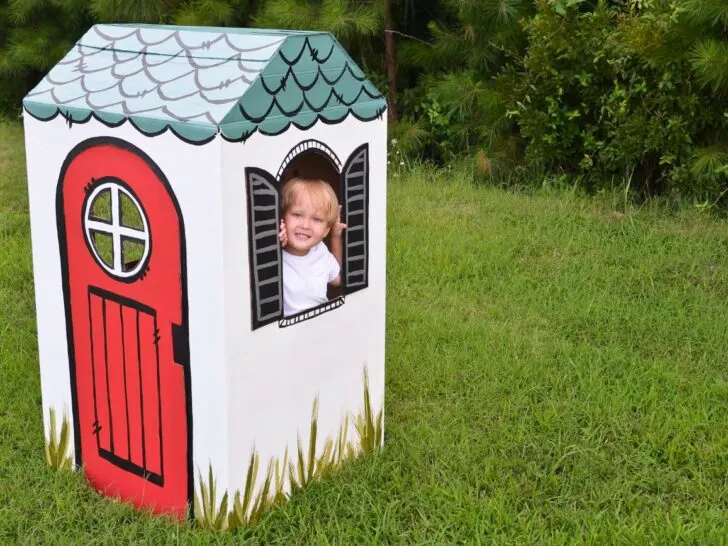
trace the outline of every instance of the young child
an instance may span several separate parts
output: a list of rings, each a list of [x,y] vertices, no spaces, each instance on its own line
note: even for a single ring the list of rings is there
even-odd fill
[[[341,286],[340,268],[342,256],[342,232],[347,226],[340,221],[340,207],[335,193],[329,184],[319,179],[299,178],[292,179],[284,184],[282,192],[282,208],[283,218],[281,222],[279,236],[283,249],[283,291],[284,317],[327,302],[327,285]],[[331,231],[330,251],[323,240]]]

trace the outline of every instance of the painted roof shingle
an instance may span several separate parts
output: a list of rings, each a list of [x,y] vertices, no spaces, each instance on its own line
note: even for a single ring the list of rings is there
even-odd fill
[[[111,127],[128,121],[145,134],[153,136],[170,129],[181,139],[197,143],[207,142],[219,134],[231,141],[243,141],[257,131],[267,135],[275,135],[285,131],[292,124],[305,130],[317,122],[338,123],[350,115],[367,122],[381,116],[386,108],[386,101],[330,33],[242,29],[137,25],[94,25],[67,54],[23,100],[24,108],[30,115],[46,121],[61,114],[70,123],[84,123],[93,116]]]

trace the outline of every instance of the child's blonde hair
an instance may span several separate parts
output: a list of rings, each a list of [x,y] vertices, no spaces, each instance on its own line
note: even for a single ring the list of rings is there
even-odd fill
[[[289,209],[298,199],[302,193],[306,193],[311,200],[314,207],[322,212],[324,219],[329,227],[333,226],[339,217],[338,200],[333,188],[326,182],[320,179],[311,179],[299,177],[295,177],[285,183],[282,190],[282,210],[284,215]]]

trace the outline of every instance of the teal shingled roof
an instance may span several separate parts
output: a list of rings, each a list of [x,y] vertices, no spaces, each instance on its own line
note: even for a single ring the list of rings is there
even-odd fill
[[[153,136],[170,129],[183,140],[203,144],[219,134],[231,141],[243,141],[257,131],[267,135],[281,134],[292,124],[305,130],[317,122],[338,123],[350,115],[366,122],[381,116],[386,108],[386,101],[330,33],[267,30],[143,25],[94,25],[69,52],[23,100],[25,110],[37,119],[48,120],[60,114],[70,123],[83,123],[93,116],[111,127],[129,121],[142,133]]]

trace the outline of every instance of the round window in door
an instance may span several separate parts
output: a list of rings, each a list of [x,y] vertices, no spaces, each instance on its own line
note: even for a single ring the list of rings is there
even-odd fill
[[[193,491],[191,418],[185,242],[184,225],[180,207],[164,174],[146,153],[124,141],[111,138],[94,138],[77,145],[64,161],[57,188],[56,209],[62,272],[74,420],[76,459],[93,486],[109,496],[116,496],[153,511],[185,516]]]
[[[150,253],[151,239],[146,213],[131,188],[119,179],[106,179],[97,184],[87,197],[84,207],[84,228],[87,244],[98,264],[111,275],[124,280],[133,280],[144,268]]]

